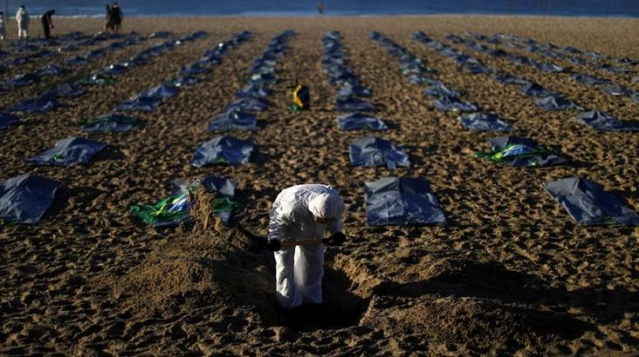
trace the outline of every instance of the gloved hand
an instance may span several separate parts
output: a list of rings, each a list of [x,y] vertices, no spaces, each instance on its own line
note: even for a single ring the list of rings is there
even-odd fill
[[[342,245],[345,241],[346,237],[342,232],[335,232],[326,242],[325,244],[329,246],[338,246]]]
[[[267,241],[266,245],[266,249],[273,252],[278,251],[281,249],[281,244],[279,240],[277,239],[271,239]]]

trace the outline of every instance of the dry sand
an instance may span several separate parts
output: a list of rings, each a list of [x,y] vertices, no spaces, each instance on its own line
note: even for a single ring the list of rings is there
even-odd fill
[[[501,32],[639,59],[639,20],[449,16],[434,17],[263,19],[256,18],[126,19],[124,27],[144,34],[164,29],[182,34],[206,29],[210,36],[171,51],[146,66],[132,69],[113,86],[98,88],[47,115],[25,115],[22,125],[0,132],[0,179],[30,172],[62,181],[66,187],[57,197],[57,204],[38,226],[6,226],[0,234],[0,355],[61,353],[67,355],[385,355],[636,355],[639,351],[639,229],[618,227],[588,228],[576,226],[567,213],[542,190],[541,183],[570,175],[583,174],[621,196],[630,207],[639,211],[638,166],[639,139],[632,133],[596,133],[570,120],[572,112],[544,112],[514,88],[500,86],[484,75],[460,74],[449,60],[407,37],[418,29],[446,43],[445,35],[469,30],[486,34]],[[349,207],[344,227],[350,240],[341,248],[327,248],[324,308],[285,316],[275,306],[272,255],[253,252],[251,243],[233,229],[193,234],[184,228],[159,232],[132,222],[126,211],[133,204],[153,202],[167,195],[173,178],[193,178],[203,174],[230,177],[238,182],[246,209],[237,220],[254,232],[265,234],[269,208],[278,191],[292,184],[318,182],[335,185]],[[495,134],[467,132],[454,121],[455,115],[441,113],[414,87],[397,74],[396,61],[366,36],[370,30],[378,30],[427,61],[440,78],[484,108],[515,124],[517,135],[534,138],[547,145],[558,145],[579,164],[535,170],[496,166],[472,157]],[[190,168],[189,159],[198,145],[215,136],[205,130],[209,119],[232,100],[232,94],[240,85],[232,71],[234,66],[243,74],[273,36],[286,28],[299,32],[277,66],[280,83],[270,97],[271,109],[259,114],[260,131],[232,135],[253,140],[259,146],[260,162],[238,167]],[[338,132],[333,107],[334,93],[320,69],[321,35],[328,30],[342,31],[350,65],[374,94],[372,100],[395,128],[380,135],[404,144],[414,166],[393,171],[349,167],[347,143],[366,134]],[[154,113],[140,115],[148,125],[125,135],[86,135],[78,123],[108,111],[123,100],[172,77],[180,66],[194,62],[207,49],[242,29],[253,31],[254,39],[232,50],[201,82],[162,104]],[[370,227],[366,225],[363,182],[394,175],[428,178],[451,224],[447,227]],[[542,74],[464,50],[493,67],[526,76],[583,104],[629,119],[639,119],[639,106],[624,98],[616,99],[569,79],[569,74]],[[89,165],[63,168],[29,166],[27,159],[71,135],[90,137],[112,145],[110,153]],[[151,44],[147,42],[106,56],[75,73],[1,95],[2,107],[41,93],[54,83],[123,60]],[[289,92],[296,74],[310,86],[315,110],[303,113],[289,112]],[[56,32],[80,31],[93,34],[103,23],[97,20],[58,20]],[[630,74],[595,73],[631,87]],[[21,68],[26,72],[60,59],[48,59]],[[7,34],[15,36],[12,22]]]

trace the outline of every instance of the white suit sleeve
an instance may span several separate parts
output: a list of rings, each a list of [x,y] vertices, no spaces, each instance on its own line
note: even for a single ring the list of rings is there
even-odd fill
[[[271,239],[286,240],[290,238],[290,229],[291,219],[290,215],[282,210],[279,200],[275,200],[272,211],[268,228],[268,239],[271,240]]]
[[[340,207],[339,207],[337,216],[332,220],[328,222],[327,226],[327,230],[331,233],[342,232],[343,230],[343,216],[345,208],[343,203],[341,203]]]

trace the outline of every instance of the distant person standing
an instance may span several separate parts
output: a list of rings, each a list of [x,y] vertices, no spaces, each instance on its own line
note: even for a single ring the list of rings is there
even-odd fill
[[[111,6],[112,5],[108,4],[106,6],[106,19],[104,31],[107,32],[112,32],[113,30],[112,22],[111,17]]]
[[[28,13],[25,8],[24,5],[21,5],[16,14],[16,19],[18,27],[18,38],[20,39],[24,39],[28,38],[28,27],[30,20]]]
[[[52,17],[55,13],[55,10],[49,10],[43,14],[41,18],[45,38],[50,40],[51,36],[50,31],[55,27],[52,21]]]
[[[123,14],[118,2],[113,2],[112,6],[111,4],[110,20],[113,32],[118,33],[119,33],[123,17]]]
[[[325,8],[324,2],[320,0],[317,5],[317,10],[320,15],[324,14]]]
[[[5,38],[5,25],[4,12],[2,11],[0,11],[0,40],[4,40]]]

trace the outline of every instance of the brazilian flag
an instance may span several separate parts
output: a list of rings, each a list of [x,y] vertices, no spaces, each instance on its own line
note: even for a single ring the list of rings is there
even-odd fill
[[[300,84],[298,84],[293,92],[293,102],[291,106],[292,110],[296,111],[303,110],[308,110],[310,106],[310,93],[308,87]]]

